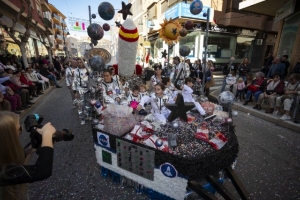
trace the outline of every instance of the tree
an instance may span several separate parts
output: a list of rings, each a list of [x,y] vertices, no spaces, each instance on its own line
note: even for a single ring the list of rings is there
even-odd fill
[[[37,35],[40,39],[41,43],[44,45],[48,52],[49,60],[50,63],[53,63],[52,57],[52,53],[51,48],[52,50],[53,45],[50,39],[50,35],[52,34],[47,28],[44,30],[39,27],[36,25],[34,28],[36,29]],[[39,19],[40,18],[44,25],[44,27],[48,27],[47,26],[43,18],[39,15]],[[46,39],[46,37],[49,43],[49,45],[47,45]]]
[[[22,4],[20,10],[17,14],[12,20],[13,22],[11,27],[9,27],[5,25],[0,21],[0,25],[4,28],[7,33],[14,41],[19,47],[21,51],[22,56],[22,60],[26,69],[28,66],[28,62],[26,52],[26,45],[30,37],[30,29],[36,26],[38,22],[36,20],[35,24],[32,19],[33,19],[33,7],[31,1],[32,0],[20,0]],[[23,14],[24,13],[28,15],[24,18],[25,26],[24,26],[26,30],[24,34],[22,35],[20,34],[18,38],[15,36],[16,30],[16,25],[18,21],[19,21]],[[25,13],[26,7],[27,9],[27,13]]]

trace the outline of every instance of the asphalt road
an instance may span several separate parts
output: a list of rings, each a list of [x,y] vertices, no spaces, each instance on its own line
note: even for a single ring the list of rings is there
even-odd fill
[[[38,200],[57,199],[96,199],[147,199],[145,195],[137,194],[133,188],[122,186],[100,176],[100,167],[96,161],[93,143],[91,133],[91,127],[89,122],[84,125],[80,125],[78,114],[76,110],[72,109],[70,94],[64,84],[62,89],[54,89],[45,95],[36,105],[32,107],[29,113],[33,114],[37,113],[45,116],[44,123],[51,121],[54,126],[58,129],[71,128],[75,136],[74,140],[70,142],[60,142],[55,144],[55,149],[53,175],[46,180],[30,184],[29,194],[30,199]],[[300,199],[300,134],[243,113],[241,113],[233,120],[236,126],[236,130],[240,145],[240,152],[237,160],[236,171],[252,198],[250,199],[285,199]],[[21,141],[24,146],[29,142],[29,133],[24,132],[21,136]],[[226,186],[230,187],[231,183],[227,181]],[[35,162],[35,155],[31,161]]]

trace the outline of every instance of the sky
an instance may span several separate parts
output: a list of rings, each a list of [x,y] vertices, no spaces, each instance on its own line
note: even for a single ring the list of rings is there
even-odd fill
[[[102,20],[98,13],[98,7],[100,3],[104,2],[105,1],[87,0],[48,0],[48,3],[50,3],[56,7],[63,14],[67,17],[66,22],[69,28],[72,24],[68,21],[68,17],[73,17],[82,19],[89,20],[89,14],[88,7],[90,4],[91,8],[91,14],[96,14],[96,19],[92,19],[92,21],[100,22],[100,25],[104,24],[102,23],[107,23],[111,25],[115,25],[115,22],[112,20],[108,21]],[[111,3],[115,9],[115,13],[117,13],[120,8],[121,10],[122,4],[122,0],[109,0],[111,1],[106,1]],[[71,35],[83,36],[87,36],[87,32],[71,31],[72,30],[69,31]],[[127,5],[128,1],[129,0],[123,0]]]

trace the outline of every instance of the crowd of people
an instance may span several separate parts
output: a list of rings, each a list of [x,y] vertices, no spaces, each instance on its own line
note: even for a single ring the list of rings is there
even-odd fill
[[[43,90],[49,87],[53,84],[58,88],[62,88],[60,87],[57,82],[64,74],[64,65],[62,61],[57,57],[53,58],[53,63],[51,63],[48,57],[41,56],[37,59],[28,64],[27,69],[22,63],[20,57],[13,55],[8,55],[4,56],[0,56],[0,110],[5,111],[11,111],[17,114],[21,113],[26,109],[30,107],[34,104],[33,99],[43,94]]]
[[[232,92],[234,86],[236,89],[235,96],[239,103],[244,100],[243,105],[247,106],[249,102],[254,102],[254,106],[253,109],[261,110],[264,102],[268,104],[269,108],[265,112],[268,114],[272,114],[275,116],[281,114],[280,120],[289,120],[293,119],[294,123],[299,123],[299,116],[300,102],[299,98],[300,94],[300,59],[293,68],[288,61],[288,56],[286,55],[274,58],[270,53],[266,58],[263,68],[258,72],[254,74],[251,73],[251,65],[249,62],[248,58],[244,58],[240,65],[236,68],[234,64],[235,59],[232,57],[227,65],[223,68],[224,80],[221,92],[225,90],[227,85]],[[234,69],[238,70],[238,76]]]
[[[192,93],[194,93],[194,82],[200,82],[203,77],[202,67],[198,59],[193,66],[189,60],[184,61],[177,57],[172,58],[173,66],[170,72],[165,71],[160,63],[153,63],[154,73],[149,79],[149,81],[144,80],[143,84],[137,85],[130,85],[127,80],[121,77],[121,78],[115,73],[116,69],[112,66],[108,66],[102,73],[101,82],[98,81],[98,87],[100,87],[102,92],[103,100],[102,104],[115,104],[124,105],[132,107],[134,111],[140,115],[145,115],[150,114],[145,111],[145,105],[151,104],[152,109],[151,113],[159,119],[164,121],[170,112],[165,106],[166,103],[174,103],[179,92],[185,91],[187,92],[190,87],[188,94],[183,95],[185,100],[190,102],[191,100],[196,104],[196,109],[204,116],[205,112],[201,107],[192,97]],[[89,74],[88,65],[82,59],[79,58],[70,60],[71,66],[66,68],[66,82],[73,100],[73,107],[78,106],[79,111],[79,115],[81,119],[81,124],[85,124],[86,120],[91,119],[90,111],[87,110],[88,105],[87,98],[88,100]],[[209,61],[207,65],[207,69],[204,74],[205,82],[207,84],[212,81],[213,77],[212,76],[213,65]],[[210,89],[206,86],[206,90]]]

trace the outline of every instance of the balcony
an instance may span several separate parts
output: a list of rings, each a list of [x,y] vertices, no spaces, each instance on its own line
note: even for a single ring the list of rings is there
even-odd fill
[[[57,24],[60,24],[60,21],[61,19],[57,14],[53,13],[52,16],[53,22]]]
[[[60,31],[62,30],[62,27],[56,24],[54,24],[53,28]]]
[[[56,47],[58,50],[63,50],[63,45],[61,44],[57,44]]]
[[[51,21],[47,18],[44,18],[44,23],[48,29],[49,28],[52,29],[52,21],[51,23],[52,19]]]
[[[56,34],[55,37],[56,42],[59,43],[63,43],[63,36],[59,34]]]
[[[67,27],[67,25],[65,21],[63,19],[61,24],[63,27]]]
[[[47,11],[51,12],[51,10],[48,4],[48,0],[43,0],[39,1],[41,2],[41,7],[43,12],[47,12]]]

